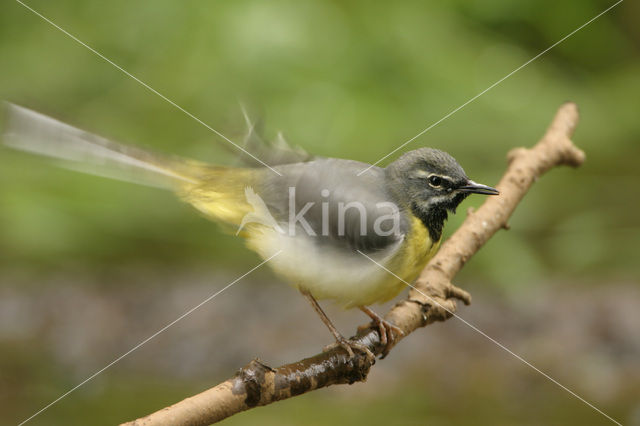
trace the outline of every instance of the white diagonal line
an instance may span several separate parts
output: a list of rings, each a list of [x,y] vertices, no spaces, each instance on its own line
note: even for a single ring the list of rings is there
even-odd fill
[[[590,407],[617,425],[622,426],[621,424],[588,401],[535,366],[521,356],[515,353],[510,349],[471,323],[445,307],[435,299],[427,295],[420,290],[403,279],[358,249],[359,253],[384,270],[413,289],[450,314],[489,340],[493,343],[519,360],[546,378],[560,387],[564,390]]]
[[[217,135],[257,161],[278,175],[282,176],[282,174],[273,168],[221,133],[173,101],[114,62],[64,29],[59,26],[43,15],[20,0],[15,1],[57,29],[107,62],[132,79],[173,106]]]
[[[145,339],[129,350],[105,366],[88,377],[83,381],[60,396],[20,423],[18,426],[23,425],[49,408],[91,380],[124,358],[166,330],[202,306],[239,281],[254,271],[262,266],[281,253],[280,250],[256,266],[204,300],[181,315],[150,336]]]
[[[534,61],[576,33],[600,17],[608,12],[624,0],[620,0],[603,11],[565,36],[561,39],[538,54],[485,89],[432,124],[375,162],[368,167],[358,173],[357,176],[361,175],[413,141],[427,132],[478,98]]]

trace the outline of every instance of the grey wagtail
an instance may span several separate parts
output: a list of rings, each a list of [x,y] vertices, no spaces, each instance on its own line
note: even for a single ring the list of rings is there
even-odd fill
[[[218,166],[171,156],[160,155],[114,142],[75,128],[33,111],[9,103],[4,143],[13,148],[55,158],[68,167],[95,174],[166,188],[216,222],[232,226],[246,240],[247,246],[269,262],[274,271],[302,293],[308,300],[341,346],[353,357],[354,349],[374,357],[367,347],[347,340],[337,330],[323,311],[316,299],[330,299],[347,308],[357,307],[370,317],[380,332],[381,344],[386,348],[401,331],[368,308],[372,304],[391,300],[406,286],[403,282],[412,282],[437,250],[447,216],[470,194],[498,195],[497,189],[471,181],[455,159],[445,152],[429,148],[421,148],[405,153],[384,169],[352,160],[313,157],[300,149],[290,147],[281,136],[275,144],[267,144],[251,129],[244,146],[258,155],[260,163],[240,167]]]

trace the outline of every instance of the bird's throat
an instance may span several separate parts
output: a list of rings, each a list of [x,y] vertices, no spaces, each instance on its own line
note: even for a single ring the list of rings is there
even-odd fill
[[[429,235],[432,241],[439,241],[442,235],[444,224],[448,217],[447,208],[438,206],[436,207],[426,208],[422,207],[415,203],[412,203],[411,208],[413,214],[420,219],[429,232]]]

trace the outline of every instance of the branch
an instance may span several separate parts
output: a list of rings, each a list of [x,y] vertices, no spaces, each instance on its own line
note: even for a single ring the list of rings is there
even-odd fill
[[[562,165],[577,167],[583,163],[586,155],[569,140],[579,120],[576,104],[566,103],[560,107],[543,138],[532,149],[514,148],[507,156],[509,165],[497,187],[502,195],[488,198],[476,212],[470,210],[462,226],[446,241],[418,278],[406,299],[397,303],[384,317],[402,329],[405,337],[418,328],[450,318],[456,311],[456,298],[469,305],[472,299],[467,292],[454,286],[451,281],[468,260],[500,229],[508,229],[508,220],[520,201],[537,179],[551,168]],[[208,390],[125,425],[204,425],[216,422],[239,412],[285,399],[326,386],[364,381],[372,365],[362,353],[350,359],[340,347],[326,352],[276,368],[268,367],[256,359],[242,368],[231,378]],[[368,346],[375,354],[384,356],[377,327],[370,324],[360,327],[353,339]]]

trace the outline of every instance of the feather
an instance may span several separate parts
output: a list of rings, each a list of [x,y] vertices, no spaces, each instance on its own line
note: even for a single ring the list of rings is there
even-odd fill
[[[247,132],[243,139],[243,148],[256,156],[252,157],[243,152],[234,151],[240,163],[244,165],[253,167],[262,165],[255,158],[259,158],[270,166],[276,166],[286,164],[311,161],[314,157],[299,146],[293,146],[287,142],[280,131],[274,141],[267,141],[261,135],[262,126],[260,121],[253,121],[250,117],[245,107],[241,106],[243,117],[247,128]]]
[[[124,145],[76,128],[42,114],[14,104],[7,103],[7,122],[3,133],[2,142],[8,147],[54,159],[65,168],[101,176],[151,186],[174,190],[185,184],[193,184],[198,182],[198,174],[203,165],[194,161],[156,154],[134,147]]]
[[[263,200],[251,187],[247,186],[245,190],[246,201],[254,210],[244,215],[236,233],[237,236],[246,225],[253,223],[260,224],[272,228],[280,233],[284,233],[284,231],[271,214],[267,206]]]

